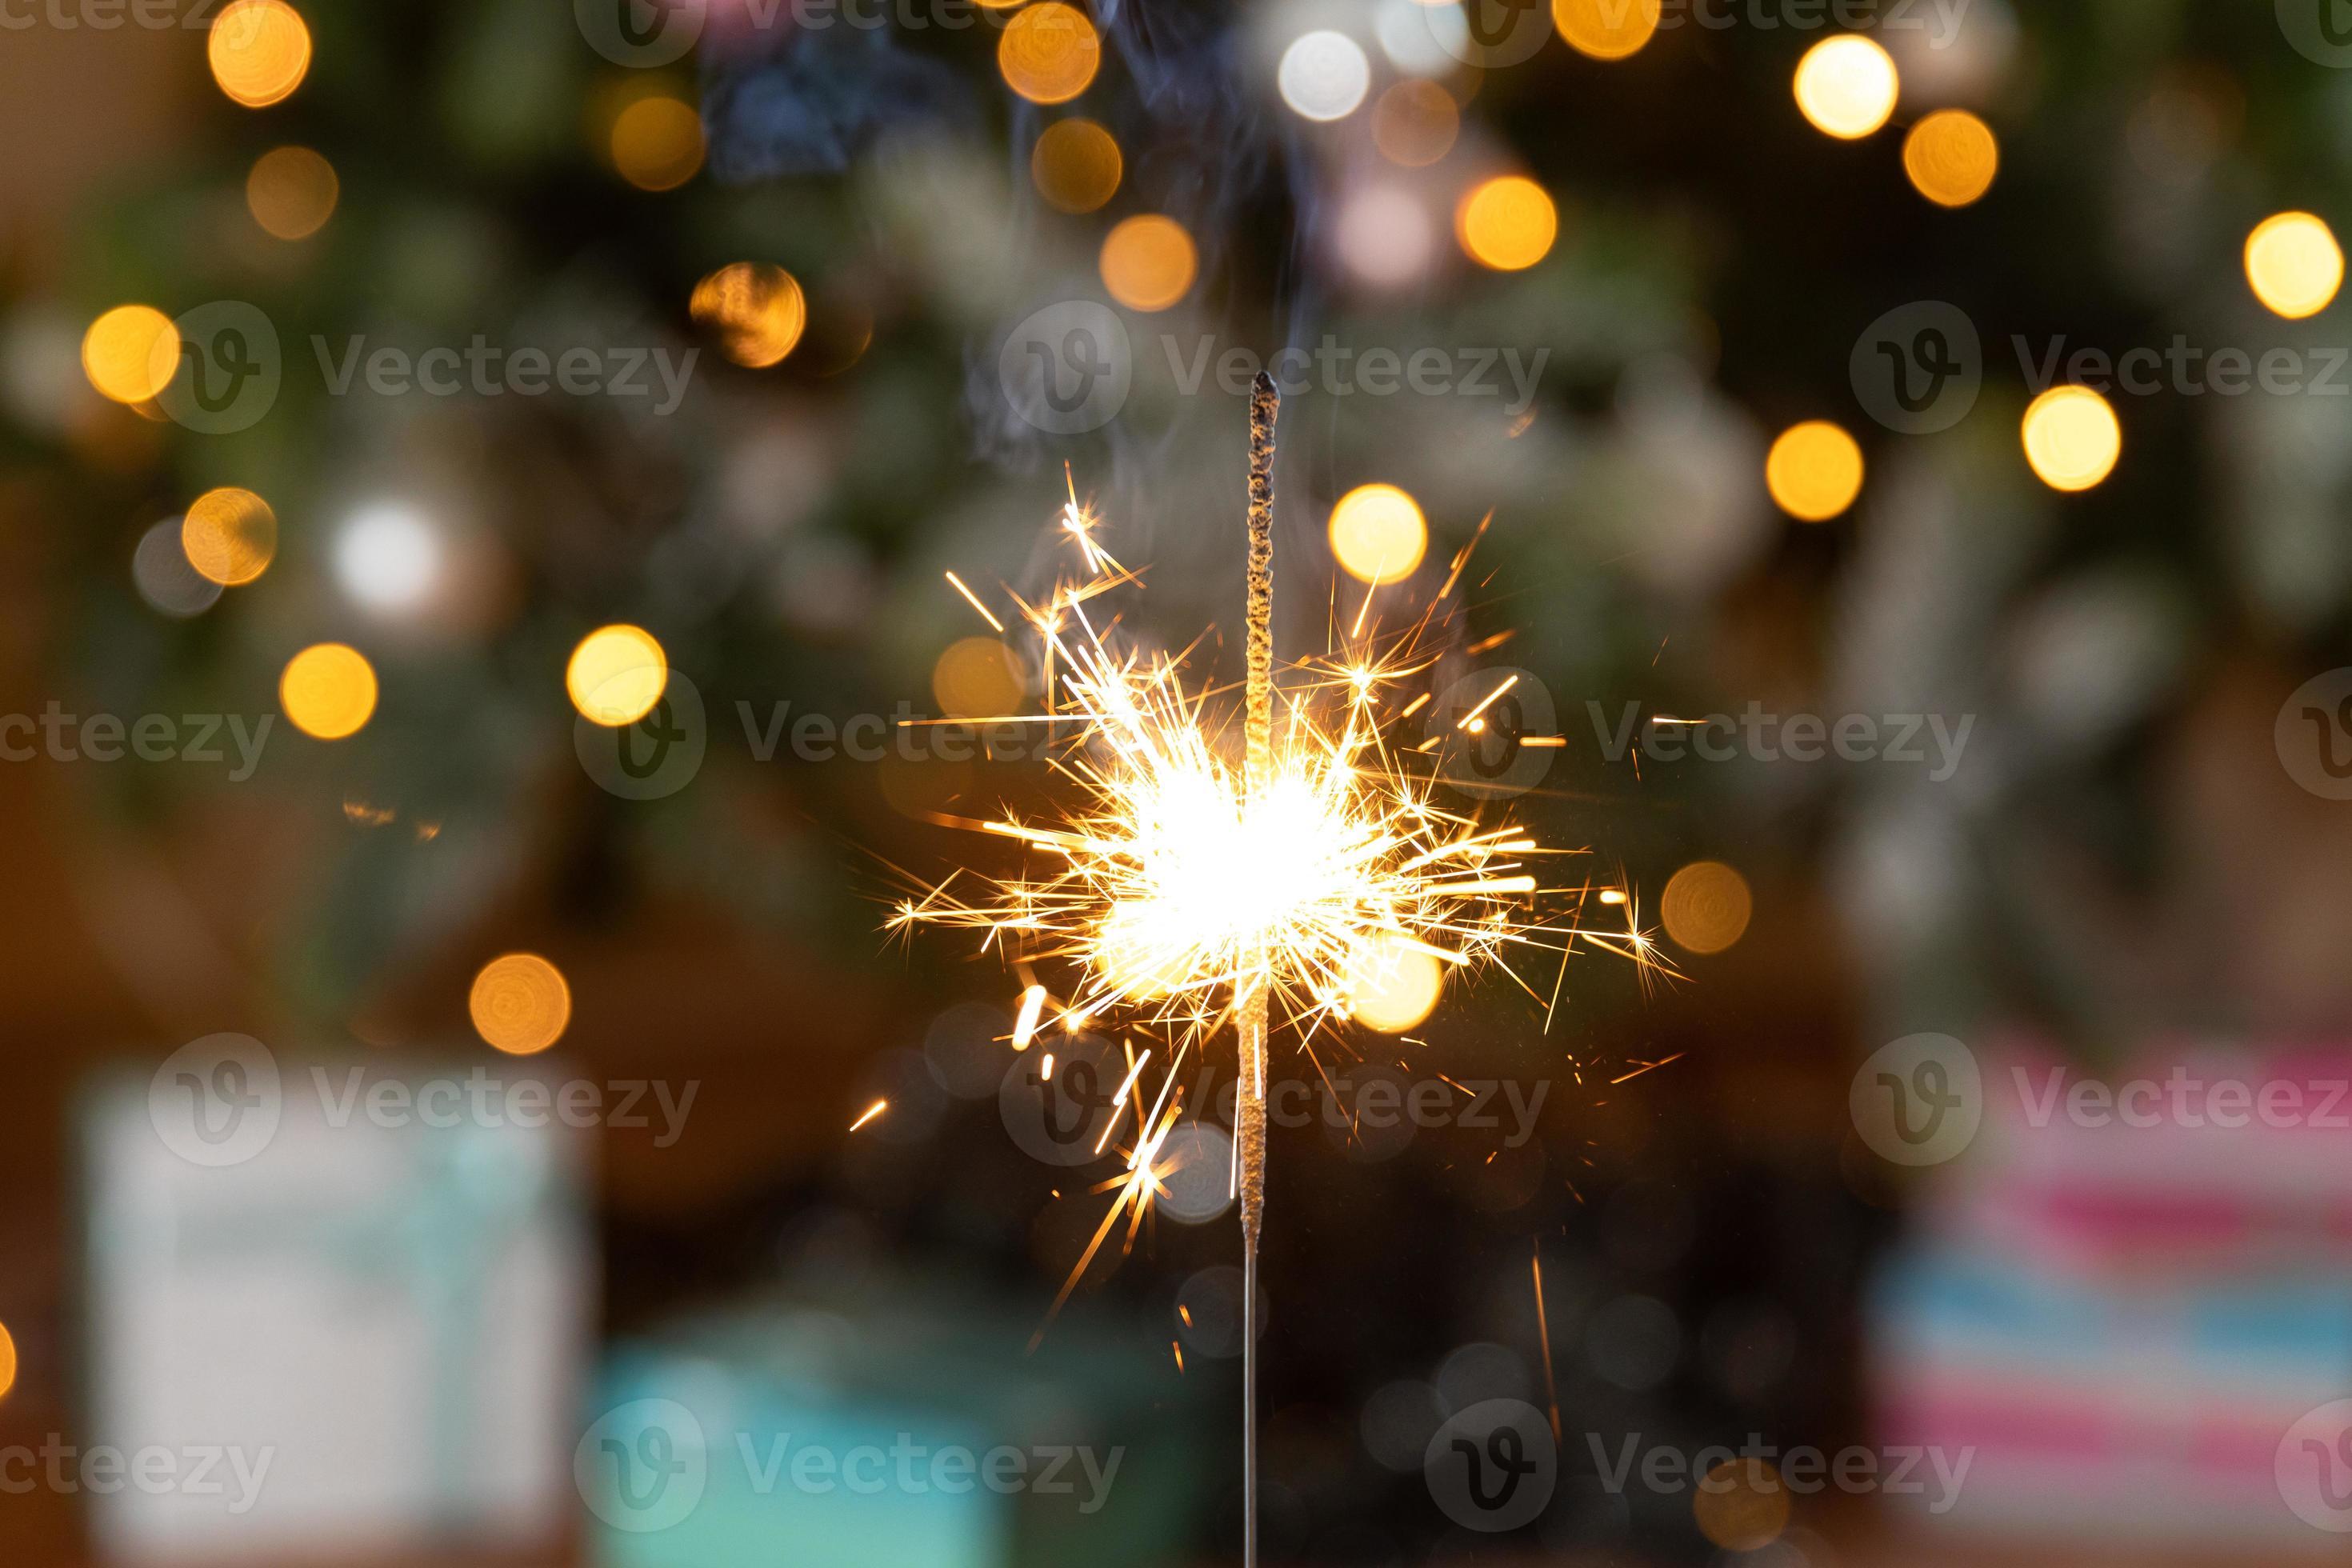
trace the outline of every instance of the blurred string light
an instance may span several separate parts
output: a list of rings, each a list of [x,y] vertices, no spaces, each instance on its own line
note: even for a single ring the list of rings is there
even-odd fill
[[[1829,421],[1812,420],[1790,427],[1775,439],[1766,458],[1766,483],[1773,500],[1784,511],[1803,521],[1823,521],[1840,515],[1851,506],[1863,486],[1864,468],[1860,447],[1843,428]]]
[[[1661,0],[1551,0],[1553,20],[1562,38],[1579,52],[1601,60],[1616,60],[1630,57],[1649,43],[1659,24],[1662,9]]]
[[[1899,93],[1899,77],[1893,58],[1874,40],[1846,33],[1817,43],[1801,60],[1794,79],[1795,98],[1805,117],[1817,128],[1833,137],[1850,140],[1867,136],[1883,126],[1894,111]]]
[[[2050,388],[2030,403],[2021,421],[2021,437],[2028,461],[2037,476],[2056,489],[2072,492],[2091,489],[2107,477],[2120,457],[2121,431],[2116,414],[2104,397],[2087,387],[2070,384]]]
[[[1277,87],[1286,104],[1303,118],[1318,122],[1335,121],[1353,113],[1362,103],[1370,88],[1370,65],[1361,47],[1344,33],[1325,29],[1304,33],[1286,48],[1277,69]]]
[[[1066,213],[1081,214],[1094,211],[1106,205],[1118,191],[1123,174],[1123,158],[1116,139],[1103,126],[1084,118],[1070,118],[1051,124],[1040,134],[1032,151],[1031,172],[1035,187],[1046,203]]]
[[[1519,270],[1535,265],[1549,253],[1558,234],[1558,213],[1551,199],[1539,184],[1523,176],[1509,175],[1486,179],[1465,195],[1456,212],[1456,234],[1463,249],[1477,263],[1497,270]]]
[[[380,616],[405,616],[427,606],[441,584],[446,563],[443,539],[419,510],[400,502],[377,502],[354,513],[340,532],[333,548],[331,570],[341,591],[355,604]]]
[[[2250,285],[2263,306],[2289,320],[2306,318],[2325,309],[2338,292],[2345,272],[2345,256],[2327,224],[2308,212],[2290,211],[2268,216],[2251,232],[2244,245],[2244,268]]]
[[[1005,717],[1019,712],[1026,689],[1016,657],[998,637],[976,635],[954,641],[941,653],[930,676],[933,694],[943,715],[969,719]]]
[[[1350,982],[1348,1001],[1350,1018],[1379,1032],[1394,1034],[1419,1025],[1433,1011],[1443,990],[1443,972],[1438,959],[1423,947],[1394,937],[1376,943]]]
[[[223,585],[197,572],[188,560],[183,542],[184,518],[174,517],[160,521],[146,531],[134,550],[131,565],[134,585],[143,600],[158,612],[178,618],[190,618],[211,607],[224,593]]]
[[[1039,104],[1058,104],[1077,98],[1091,83],[1100,64],[1100,40],[1091,22],[1083,13],[1060,0],[1045,0],[1015,14],[1006,24],[998,48],[999,66],[1006,84],[1020,96]]]
[[[1963,207],[1981,198],[1991,186],[1999,167],[1998,142],[1989,126],[1976,115],[1962,110],[1940,110],[1920,120],[1906,137],[1902,153],[1906,172],[1916,189],[1927,199],[1946,207]]]
[[[299,88],[308,72],[313,52],[310,30],[299,13],[284,0],[232,0],[212,20],[207,41],[208,62],[215,82],[229,99],[247,108],[263,108],[282,101]]]
[[[1370,184],[1346,197],[1334,227],[1334,240],[1341,258],[1354,274],[1369,284],[1391,288],[1411,282],[1423,276],[1438,245],[1433,222],[1421,201],[1409,192],[1389,184]]]
[[[324,226],[336,208],[340,192],[339,177],[326,157],[307,147],[285,145],[258,157],[248,173],[246,190],[247,206],[257,223],[272,237],[289,241],[307,238]]]
[[[118,403],[137,404],[152,400],[170,384],[178,367],[182,342],[172,319],[150,306],[132,304],[115,307],[100,315],[86,331],[81,346],[81,363],[89,381],[103,395]]]
[[[1383,54],[1398,70],[1417,78],[1451,75],[1475,55],[1467,16],[1456,0],[1381,0],[1374,17],[1375,35]]]
[[[1197,273],[1197,252],[1190,234],[1180,222],[1163,215],[1148,214],[1130,216],[1114,226],[1104,241],[1098,260],[1105,288],[1118,302],[1138,311],[1160,311],[1176,304],[1189,291]]]
[[[643,191],[662,192],[681,186],[699,171],[705,155],[705,137],[699,115],[692,106],[668,94],[656,93],[635,99],[615,117],[609,138],[614,165],[624,180]]]
[[[1660,916],[1669,936],[1687,952],[1704,956],[1725,951],[1739,940],[1750,922],[1753,902],[1749,885],[1737,869],[1721,862],[1705,859],[1681,868],[1669,880],[1661,896]]]
[[[1381,155],[1401,167],[1418,168],[1436,163],[1454,147],[1460,132],[1460,111],[1452,95],[1440,84],[1423,79],[1397,82],[1384,91],[1375,105],[1372,122],[1374,142]]]
[[[289,721],[304,733],[321,741],[344,739],[362,729],[374,712],[378,698],[378,680],[369,661],[354,648],[341,643],[325,643],[305,648],[289,660],[279,681],[280,704]]]
[[[1334,505],[1328,527],[1332,552],[1343,569],[1359,581],[1377,586],[1406,579],[1419,567],[1426,550],[1428,536],[1424,515],[1413,497],[1399,487],[1384,483],[1369,483],[1349,490]]]
[[[793,352],[804,331],[807,317],[806,298],[798,281],[786,269],[770,263],[733,262],[711,273],[698,282],[688,302],[692,320],[719,337],[722,352],[736,363],[751,368],[765,368],[778,363]]]
[[[278,533],[278,518],[267,501],[250,490],[232,486],[207,490],[190,505],[182,523],[182,545],[189,563],[203,576],[224,586],[241,586],[258,579],[275,558]]]
[[[494,959],[478,973],[468,993],[468,1012],[477,1032],[491,1047],[509,1055],[533,1055],[555,1044],[567,1027],[572,1011],[569,985],[554,963],[532,952],[510,952]]]
[[[576,647],[567,666],[566,683],[571,700],[581,715],[598,724],[613,728],[634,723],[654,709],[667,688],[668,667],[666,654],[658,641],[641,627],[625,624],[604,626],[589,634]]]

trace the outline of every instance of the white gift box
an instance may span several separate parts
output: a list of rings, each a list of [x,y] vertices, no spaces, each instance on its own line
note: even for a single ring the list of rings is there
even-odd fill
[[[87,1447],[121,1456],[84,1489],[95,1542],[110,1559],[137,1563],[287,1559],[445,1548],[520,1550],[562,1537],[572,1511],[572,1437],[596,1281],[585,1206],[585,1141],[548,1108],[542,1063],[393,1074],[361,1058],[282,1063],[256,1041],[221,1035],[185,1047],[149,1081],[120,1081],[94,1095],[85,1112],[88,1386]]]

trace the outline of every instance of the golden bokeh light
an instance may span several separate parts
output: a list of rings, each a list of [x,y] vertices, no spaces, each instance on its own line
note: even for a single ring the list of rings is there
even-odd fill
[[[233,100],[247,108],[262,108],[279,102],[295,91],[307,75],[313,52],[310,30],[299,13],[284,0],[233,0],[213,18],[206,48],[212,74],[222,91]]]
[[[2120,424],[2106,400],[2088,387],[2070,384],[2051,388],[2031,402],[2021,420],[2021,437],[2027,458],[2036,475],[2054,489],[2069,492],[2088,489],[2106,478],[2119,458],[2121,444]]]
[[[251,167],[247,183],[247,205],[258,226],[274,237],[290,241],[309,237],[326,225],[337,206],[340,191],[339,178],[327,158],[307,147],[285,145],[264,154]]]
[[[1999,145],[1990,127],[1979,117],[1963,110],[1940,110],[1922,118],[1906,135],[1902,151],[1906,172],[1916,189],[1931,201],[1947,207],[1962,207],[1979,199],[1991,186],[1999,167]]]
[[[1728,1458],[1713,1467],[1695,1489],[1693,1501],[1695,1522],[1706,1540],[1726,1552],[1744,1553],[1759,1552],[1778,1540],[1789,1523],[1791,1511],[1790,1489],[1769,1462],[1755,1456]]]
[[[1045,0],[1014,15],[1007,23],[998,48],[1000,69],[1009,88],[1023,97],[1039,104],[1059,104],[1078,97],[1092,81],[1099,67],[1101,48],[1098,34],[1084,13],[1060,0]]]
[[[1428,537],[1424,515],[1415,500],[1402,489],[1383,482],[1360,486],[1343,495],[1333,509],[1328,527],[1332,551],[1345,571],[1360,581],[1375,585],[1402,581],[1418,569],[1426,549]]]
[[[1375,104],[1372,121],[1374,142],[1382,156],[1402,167],[1423,168],[1438,162],[1455,145],[1460,131],[1460,110],[1452,95],[1438,83],[1423,79],[1412,79],[1396,83],[1384,91]]]
[[[614,168],[628,184],[649,192],[668,191],[685,184],[700,169],[705,155],[705,140],[700,117],[691,105],[663,93],[639,98],[619,112],[611,130],[610,145]]]
[[[786,269],[770,263],[734,262],[713,272],[698,282],[688,303],[692,319],[719,337],[722,352],[734,363],[754,369],[775,365],[790,354],[802,337],[807,321],[806,299],[799,283]]]
[[[1774,501],[1787,513],[1804,521],[1822,521],[1836,517],[1851,506],[1864,485],[1864,457],[1854,438],[1835,423],[1813,419],[1788,428],[1773,442],[1766,460],[1766,483]]]
[[[346,738],[364,727],[373,713],[378,699],[378,679],[367,658],[346,644],[327,643],[306,647],[289,662],[279,680],[280,704],[289,721],[304,733],[326,742]]]
[[[1649,41],[1658,26],[1662,10],[1661,0],[1552,0],[1552,16],[1562,38],[1580,53],[1600,60],[1620,60],[1637,52]]]
[[[1156,213],[1130,216],[1114,226],[1106,237],[1100,252],[1100,272],[1106,289],[1118,302],[1138,311],[1159,311],[1176,304],[1189,291],[1197,272],[1197,252],[1190,234],[1177,220]]]
[[[1076,117],[1049,125],[1035,142],[1031,161],[1032,178],[1042,197],[1050,205],[1066,213],[1079,214],[1098,210],[1116,194],[1123,174],[1123,158],[1116,139],[1105,128],[1089,120]]]
[[[1721,952],[1737,942],[1746,931],[1752,914],[1752,895],[1747,880],[1734,868],[1719,861],[1703,860],[1683,867],[1669,880],[1661,897],[1660,916],[1669,936],[1685,950],[1699,956]]]
[[[533,1055],[553,1046],[567,1028],[572,1008],[570,989],[561,972],[545,958],[528,952],[512,952],[493,959],[475,977],[468,995],[468,1011],[477,1032],[493,1048],[509,1055]]]
[[[625,624],[604,626],[585,637],[576,647],[567,666],[566,683],[570,698],[579,713],[594,723],[614,728],[633,723],[653,710],[667,687],[668,666],[664,649],[653,636],[638,626]]]
[[[14,1338],[5,1324],[0,1322],[0,1399],[5,1399],[17,1380],[18,1356]]]
[[[1832,136],[1850,140],[1867,136],[1883,126],[1894,111],[1899,93],[1899,78],[1895,63],[1885,48],[1873,40],[1855,34],[1845,34],[1818,43],[1801,58],[1794,79],[1795,95],[1801,112],[1816,128]]]
[[[2345,276],[2345,257],[2328,225],[2313,214],[2296,211],[2277,214],[2265,219],[2251,232],[2244,246],[2244,268],[2250,285],[2262,304],[2283,318],[2302,320],[2325,309],[2336,297]]]
[[[1473,188],[1464,198],[1456,213],[1456,234],[1463,249],[1477,263],[1499,270],[1520,270],[1537,264],[1549,253],[1558,234],[1558,213],[1551,199],[1542,187],[1530,179],[1516,175],[1490,178]]]
[[[1354,974],[1349,992],[1349,1016],[1370,1029],[1392,1034],[1419,1026],[1434,1009],[1443,989],[1443,972],[1440,961],[1422,947],[1393,940],[1384,942]]]
[[[958,640],[942,652],[934,668],[931,679],[933,694],[943,715],[960,718],[985,718],[1013,715],[1022,710],[1024,685],[1020,666],[1012,650],[995,637],[975,636]]]
[[[262,498],[247,489],[228,486],[204,492],[188,507],[182,523],[182,546],[190,564],[205,578],[225,586],[240,586],[260,578],[274,559],[279,531],[276,513]]]
[[[121,404],[137,404],[152,399],[169,384],[177,370],[182,339],[171,319],[152,307],[133,304],[115,307],[99,316],[87,331],[81,345],[81,363],[89,381],[103,395]]]

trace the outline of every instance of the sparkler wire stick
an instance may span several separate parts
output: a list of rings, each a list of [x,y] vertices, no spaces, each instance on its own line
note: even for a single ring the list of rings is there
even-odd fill
[[[1256,1414],[1259,1242],[1263,1220],[1266,1142],[1265,1092],[1269,959],[1263,947],[1248,960],[1235,1000],[1239,1054],[1235,1127],[1240,1166],[1240,1214],[1244,1240],[1244,1568],[1257,1568],[1258,1469]],[[1246,699],[1244,802],[1261,802],[1272,784],[1272,615],[1274,431],[1280,399],[1272,377],[1262,370],[1255,379],[1251,398],[1247,529]]]

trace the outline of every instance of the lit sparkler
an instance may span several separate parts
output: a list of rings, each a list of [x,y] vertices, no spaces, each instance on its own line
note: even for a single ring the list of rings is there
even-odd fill
[[[1528,868],[1544,851],[1523,828],[1445,810],[1433,797],[1443,751],[1402,744],[1394,731],[1430,700],[1426,691],[1400,706],[1397,689],[1438,662],[1423,649],[1439,604],[1385,647],[1370,618],[1372,589],[1335,648],[1277,689],[1272,657],[1272,466],[1277,392],[1262,374],[1253,392],[1249,481],[1246,662],[1238,765],[1215,689],[1190,687],[1183,658],[1121,651],[1090,604],[1138,577],[1104,551],[1073,486],[1062,520],[1087,571],[1034,605],[1009,595],[1041,647],[1045,711],[1004,718],[1064,727],[1052,763],[1071,801],[1047,818],[939,819],[1019,845],[1027,868],[1000,880],[961,872],[900,903],[888,924],[971,929],[1012,962],[1059,970],[1058,1018],[1047,1020],[1048,985],[1027,985],[1011,1046],[1025,1050],[1051,1022],[1074,1031],[1091,1019],[1118,1019],[1163,1033],[1171,1045],[1156,1097],[1136,1091],[1149,1051],[1130,1058],[1118,1105],[1135,1120],[1125,1174],[1097,1189],[1118,1194],[1063,1292],[1064,1299],[1123,1217],[1130,1242],[1168,1173],[1163,1152],[1184,1108],[1176,1073],[1184,1058],[1234,1025],[1238,1048],[1234,1173],[1244,1243],[1245,1561],[1255,1564],[1256,1268],[1265,1201],[1268,1029],[1295,1033],[1303,1048],[1350,1015],[1353,1000],[1423,954],[1457,971],[1491,963],[1550,1005],[1514,961],[1557,955],[1592,943],[1660,967],[1631,903],[1621,900],[1622,930],[1591,930],[1580,920],[1594,886],[1547,888]],[[1479,735],[1508,680],[1434,738]],[[994,626],[1003,623],[951,573],[947,581]],[[1461,577],[1466,547],[1438,596],[1443,605]]]

